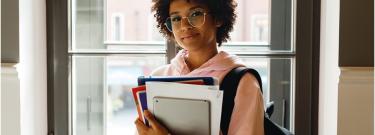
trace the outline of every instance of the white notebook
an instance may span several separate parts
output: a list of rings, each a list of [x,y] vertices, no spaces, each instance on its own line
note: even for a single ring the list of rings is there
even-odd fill
[[[186,99],[207,100],[210,104],[210,132],[211,135],[218,135],[220,132],[220,126],[221,114],[223,95],[223,91],[218,90],[218,87],[216,86],[197,85],[185,84],[170,82],[146,82],[147,96],[147,101],[148,109],[154,114],[154,104],[153,102],[155,97],[179,98]]]

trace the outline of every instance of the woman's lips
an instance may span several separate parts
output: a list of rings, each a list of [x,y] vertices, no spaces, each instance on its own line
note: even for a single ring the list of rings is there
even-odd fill
[[[181,37],[181,40],[190,39],[191,39],[198,35],[198,33],[194,33],[196,34],[188,34]]]

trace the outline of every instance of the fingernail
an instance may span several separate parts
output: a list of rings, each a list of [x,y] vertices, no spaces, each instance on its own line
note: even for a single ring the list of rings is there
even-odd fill
[[[150,114],[148,110],[145,110],[144,113],[146,116],[149,116]]]

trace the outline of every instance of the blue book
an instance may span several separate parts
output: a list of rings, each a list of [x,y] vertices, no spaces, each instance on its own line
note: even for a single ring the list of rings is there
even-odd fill
[[[141,76],[139,77],[138,78],[138,86],[145,85],[146,82],[150,81],[167,82],[177,82],[182,81],[199,80],[203,80],[204,84],[207,85],[218,85],[218,80],[212,77],[180,77],[172,76],[174,77],[158,76]]]
[[[147,98],[146,91],[141,91],[137,92],[137,94],[139,102],[140,108],[141,108],[142,118],[145,123],[146,126],[149,126],[149,124],[146,118],[145,117],[143,112],[148,109],[147,104]]]

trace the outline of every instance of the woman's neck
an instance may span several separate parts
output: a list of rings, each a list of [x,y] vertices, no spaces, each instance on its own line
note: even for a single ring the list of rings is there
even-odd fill
[[[202,49],[195,51],[187,51],[188,54],[186,58],[185,56],[185,61],[187,65],[190,70],[191,71],[192,71],[198,68],[205,63],[210,59],[216,55],[217,53],[218,55],[218,49],[215,45],[215,47],[207,49],[202,50]]]

